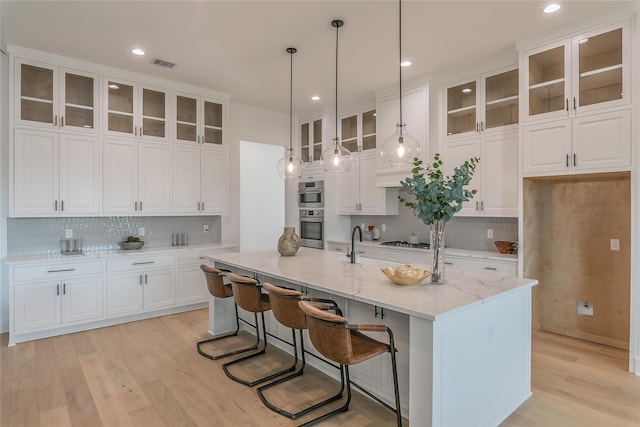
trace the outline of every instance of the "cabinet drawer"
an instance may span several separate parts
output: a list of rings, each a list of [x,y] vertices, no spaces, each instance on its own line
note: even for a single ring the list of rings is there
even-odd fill
[[[326,250],[330,251],[347,253],[348,251],[349,253],[349,245],[340,243],[329,242],[328,241]]]
[[[517,264],[497,261],[488,260],[484,260],[470,259],[469,262],[469,270],[491,272],[504,275],[513,276],[517,276]]]
[[[465,270],[469,268],[469,260],[466,258],[461,258],[455,257],[445,256],[445,264],[448,269],[449,267],[461,270]]]
[[[39,280],[56,280],[62,277],[70,277],[94,274],[101,274],[103,271],[103,265],[102,261],[89,261],[85,262],[70,262],[30,266],[18,267],[13,267],[13,282],[21,282]]]
[[[107,262],[107,272],[113,272],[128,271],[154,268],[175,266],[176,260],[175,255],[155,255],[157,256],[127,257],[121,259],[109,260]]]
[[[211,253],[211,251],[207,252],[195,253],[182,254],[178,256],[178,265],[199,264],[208,264],[210,258],[206,255]]]

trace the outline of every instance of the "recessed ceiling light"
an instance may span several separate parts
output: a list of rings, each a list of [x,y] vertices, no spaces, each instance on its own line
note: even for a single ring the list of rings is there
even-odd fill
[[[589,38],[585,38],[580,40],[579,39],[578,43],[581,44],[587,43],[589,40]]]
[[[136,48],[134,49],[132,49],[131,52],[136,55],[141,56],[145,55],[145,53],[142,49]]]
[[[316,95],[317,96],[313,96],[310,98],[314,101],[316,101],[320,100],[320,97]]]
[[[403,67],[407,67],[413,64],[412,63],[412,62],[408,60],[404,60],[406,61],[402,61],[400,65]]]
[[[108,86],[109,89],[119,89],[119,86],[115,84],[111,83]]]
[[[553,13],[559,10],[560,9],[560,5],[555,3],[551,3],[553,4],[550,4],[544,8],[544,13]]]
[[[464,88],[462,91],[462,93],[466,93],[465,94],[473,92],[472,91],[472,89],[468,88]]]

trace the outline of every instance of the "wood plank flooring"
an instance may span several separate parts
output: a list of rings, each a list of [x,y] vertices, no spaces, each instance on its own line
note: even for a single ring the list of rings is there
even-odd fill
[[[295,426],[311,418],[314,414],[292,421],[269,410],[261,402],[254,390],[229,380],[220,367],[223,361],[212,361],[199,355],[194,347],[196,341],[207,337],[207,309],[29,342],[7,347],[7,334],[2,335],[0,354],[0,425],[4,427],[73,426],[79,427],[182,426]],[[539,331],[533,339],[532,385],[534,395],[504,422],[502,426],[640,426],[640,378],[627,372],[628,352],[621,350]],[[337,383],[309,367],[304,376],[268,393],[270,399],[292,411],[337,390]],[[374,401],[355,393],[350,410],[325,422],[322,426],[395,426],[394,414]],[[233,371],[240,375],[254,378],[269,369],[281,369],[292,361],[289,356],[274,348],[258,363],[248,363]],[[215,342],[215,348],[219,350],[250,341],[251,336]]]

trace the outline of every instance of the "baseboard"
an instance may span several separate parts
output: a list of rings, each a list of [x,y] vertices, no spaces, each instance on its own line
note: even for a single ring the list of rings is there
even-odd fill
[[[596,343],[618,348],[625,350],[629,350],[629,342],[625,341],[601,336],[585,332],[569,329],[547,324],[541,323],[539,329],[550,332]]]

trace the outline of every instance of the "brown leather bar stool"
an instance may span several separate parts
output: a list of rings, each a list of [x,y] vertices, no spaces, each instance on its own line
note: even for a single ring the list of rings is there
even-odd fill
[[[331,402],[341,398],[344,390],[344,382],[342,382],[340,390],[337,394],[300,411],[295,413],[289,412],[272,404],[264,395],[264,391],[303,374],[306,364],[303,335],[303,330],[307,328],[305,313],[299,308],[298,301],[310,301],[318,308],[324,310],[332,310],[341,315],[340,309],[333,300],[305,297],[300,291],[276,286],[270,283],[264,283],[263,287],[269,294],[272,311],[276,319],[283,325],[292,329],[293,341],[293,352],[294,364],[297,364],[298,346],[295,331],[298,330],[300,343],[301,365],[297,370],[290,374],[258,388],[257,393],[264,404],[270,409],[289,418],[294,419]]]
[[[396,409],[397,426],[401,427],[402,423],[397,372],[393,334],[390,328],[384,325],[351,325],[345,318],[320,309],[305,301],[297,303],[307,316],[307,324],[311,340],[315,348],[325,357],[340,364],[341,373],[347,386],[347,399],[344,405],[337,409],[301,425],[300,427],[313,425],[334,415],[348,410],[351,398],[351,390],[348,366],[360,363],[373,357],[387,352],[391,353],[391,361],[393,374]],[[389,344],[378,341],[360,332],[360,331],[387,332],[389,337]]]
[[[270,380],[287,373],[294,371],[296,367],[296,361],[289,367],[261,378],[250,381],[238,377],[229,371],[229,367],[249,359],[265,354],[267,346],[267,336],[264,316],[264,312],[271,310],[271,305],[269,301],[269,295],[261,292],[262,287],[256,279],[238,275],[229,272],[226,276],[231,283],[234,299],[237,305],[241,308],[254,314],[257,342],[260,342],[260,330],[258,322],[258,312],[261,316],[263,347],[258,351],[226,363],[222,365],[225,374],[234,381],[241,383],[250,387]]]
[[[225,284],[223,279],[229,271],[215,268],[203,264],[200,267],[204,273],[209,293],[215,298],[228,298],[233,297],[233,292],[231,284]],[[253,346],[214,356],[205,352],[201,347],[204,344],[238,335],[239,329],[239,322],[238,309],[236,304],[234,304],[236,321],[236,328],[234,332],[226,334],[209,339],[202,340],[197,342],[197,350],[199,354],[210,359],[215,360],[243,353],[257,349],[259,339]]]

